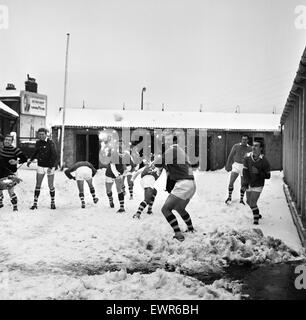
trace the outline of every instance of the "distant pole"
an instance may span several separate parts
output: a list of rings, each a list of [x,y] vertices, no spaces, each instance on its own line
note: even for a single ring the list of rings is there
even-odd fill
[[[146,90],[146,88],[144,87],[142,88],[141,97],[141,110],[143,110],[143,95]]]
[[[85,101],[83,100],[82,110],[83,109],[85,108]]]
[[[60,165],[61,169],[63,169],[64,163],[63,163],[64,143],[65,124],[65,120],[66,102],[67,85],[68,77],[68,59],[69,41],[70,35],[71,34],[67,33],[66,53],[65,66],[65,71],[64,88],[63,107],[62,109],[63,111],[62,127],[61,138],[61,148],[60,161]]]

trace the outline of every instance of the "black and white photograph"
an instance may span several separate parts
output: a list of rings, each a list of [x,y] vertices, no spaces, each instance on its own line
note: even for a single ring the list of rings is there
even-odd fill
[[[103,305],[101,315],[115,319],[168,317],[174,319],[178,315],[191,318],[204,312],[203,301],[214,300],[306,300],[306,1],[290,0],[0,0],[0,300],[99,300]],[[146,300],[147,308],[140,304]]]

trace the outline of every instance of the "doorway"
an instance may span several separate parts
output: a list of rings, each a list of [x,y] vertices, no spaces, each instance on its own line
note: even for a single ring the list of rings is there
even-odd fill
[[[207,136],[207,167],[206,171],[210,171],[211,169],[211,154],[212,140],[212,136]]]
[[[76,162],[81,161],[89,161],[97,170],[99,167],[99,139],[97,134],[76,134]]]

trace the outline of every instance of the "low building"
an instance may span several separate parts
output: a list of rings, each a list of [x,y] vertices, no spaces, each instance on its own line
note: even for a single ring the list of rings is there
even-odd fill
[[[241,140],[241,134],[248,134],[251,143],[255,140],[262,140],[266,145],[266,155],[270,162],[273,170],[281,170],[281,152],[282,146],[279,122],[281,116],[274,114],[221,113],[187,112],[141,111],[131,110],[109,110],[84,108],[80,109],[72,108],[66,108],[64,150],[64,163],[66,167],[77,161],[84,160],[92,162],[95,167],[99,167],[99,152],[100,148],[99,135],[103,129],[113,129],[121,134],[123,128],[130,128],[132,134],[138,128],[149,130],[153,138],[154,129],[180,129],[185,131],[195,130],[196,152],[200,159],[198,165],[200,170],[215,170],[223,168],[229,153],[233,145]],[[52,136],[60,151],[62,116],[61,113],[52,126]],[[198,138],[201,136],[200,132],[204,132],[204,139]],[[154,144],[154,138],[151,143]]]
[[[0,92],[0,103],[14,112],[13,116],[11,115],[12,120],[6,120],[1,128],[2,134],[7,134],[12,132],[16,132],[17,139],[16,143],[26,154],[30,154],[34,146],[37,130],[41,127],[46,127],[47,105],[47,96],[42,94],[37,94],[37,85],[34,79],[28,77],[28,79],[25,83],[25,90],[16,90],[14,86],[10,84],[7,86],[6,90]]]
[[[285,187],[286,194],[293,213],[293,217],[298,228],[299,233],[306,246],[306,139],[306,112],[305,108],[306,98],[306,48],[300,60],[300,63],[284,109],[281,118],[281,122],[283,134],[283,164]]]
[[[3,136],[4,135],[11,132],[15,132],[17,128],[17,122],[19,115],[18,113],[0,101],[0,132]]]

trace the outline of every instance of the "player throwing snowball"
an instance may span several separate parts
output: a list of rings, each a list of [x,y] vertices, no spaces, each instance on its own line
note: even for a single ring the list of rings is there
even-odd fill
[[[243,159],[247,153],[252,151],[252,147],[248,143],[248,136],[244,134],[241,138],[241,142],[236,144],[233,146],[229,155],[227,161],[225,168],[227,172],[231,172],[230,179],[228,187],[228,197],[224,203],[229,204],[232,200],[232,195],[234,188],[234,183],[240,174],[241,179],[240,198],[240,203],[245,204],[243,200],[245,192],[245,188],[243,186]]]

